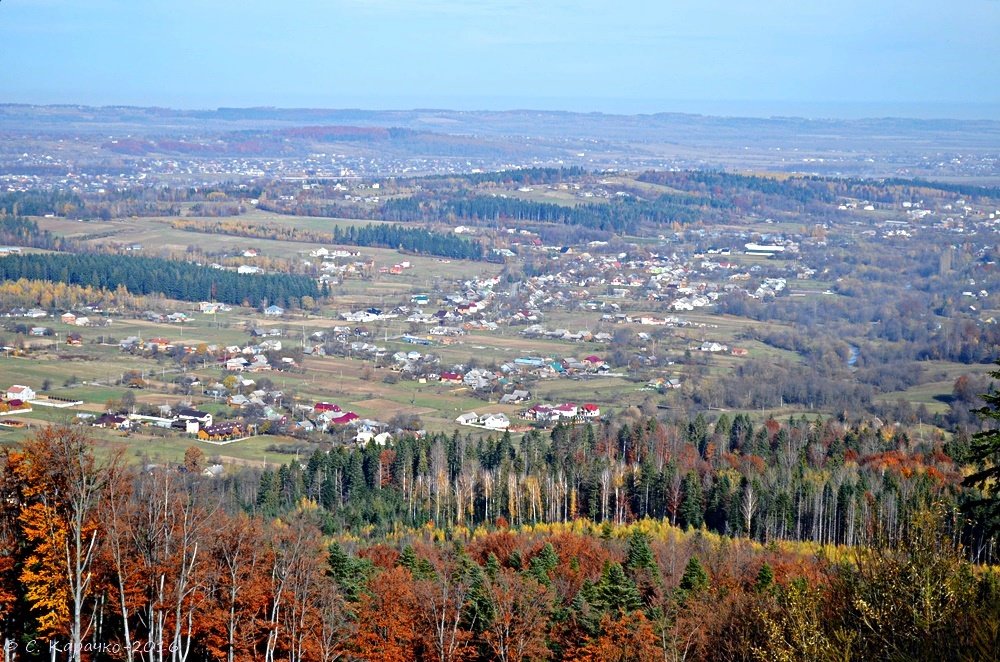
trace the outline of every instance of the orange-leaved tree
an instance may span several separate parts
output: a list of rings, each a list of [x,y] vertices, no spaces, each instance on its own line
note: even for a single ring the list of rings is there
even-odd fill
[[[631,613],[606,614],[601,618],[599,635],[591,638],[575,651],[568,654],[566,659],[578,662],[653,662],[664,658],[663,652],[659,645],[658,639],[651,624],[640,611]]]
[[[369,662],[407,662],[415,658],[415,645],[419,637],[415,630],[418,606],[415,598],[413,578],[406,568],[399,567],[379,573],[371,578],[357,608],[356,630],[354,646],[357,659]]]
[[[21,573],[26,598],[36,616],[39,632],[47,639],[69,637],[70,660],[79,661],[82,655],[82,642],[87,635],[84,614],[85,606],[93,594],[96,583],[94,562],[103,539],[98,515],[104,504],[108,483],[120,479],[120,454],[101,464],[95,459],[92,440],[80,431],[64,427],[48,427],[24,443],[22,452],[16,463],[16,474],[22,485],[22,500],[18,519],[28,551]]]
[[[483,637],[497,659],[503,662],[519,662],[524,659],[535,660],[549,659],[551,655],[546,643],[549,613],[552,608],[554,592],[532,577],[525,576],[509,568],[499,568],[493,576],[487,575],[483,585],[490,613]]]

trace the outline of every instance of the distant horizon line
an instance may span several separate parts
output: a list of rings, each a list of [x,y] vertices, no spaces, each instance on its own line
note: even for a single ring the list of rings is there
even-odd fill
[[[216,112],[230,110],[397,113],[428,112],[459,113],[540,113],[641,117],[677,115],[729,119],[753,119],[768,120],[793,119],[811,121],[911,120],[924,121],[1000,122],[1000,102],[871,102],[849,101],[816,102],[752,101],[674,101],[662,101],[661,107],[673,107],[669,109],[612,109],[606,108],[582,109],[574,104],[562,108],[524,105],[488,106],[417,104],[385,105],[381,104],[307,105],[298,104],[284,105],[254,103],[173,105],[165,104],[59,102],[0,102],[0,107],[23,107],[111,109],[119,108],[168,110],[179,112]],[[972,114],[968,111],[978,111],[984,114]]]

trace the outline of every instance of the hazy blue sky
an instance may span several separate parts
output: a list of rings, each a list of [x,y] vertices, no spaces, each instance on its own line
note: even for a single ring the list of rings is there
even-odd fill
[[[688,111],[720,114],[887,115],[1000,117],[1000,0],[765,0],[761,2],[706,0],[268,0],[5,0],[0,4],[1,102],[157,105],[186,108],[237,106],[505,109],[532,108],[628,112]]]

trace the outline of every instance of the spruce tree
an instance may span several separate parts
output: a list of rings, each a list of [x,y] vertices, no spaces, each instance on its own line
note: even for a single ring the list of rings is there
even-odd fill
[[[551,581],[550,573],[554,571],[558,565],[559,560],[551,543],[546,543],[540,553],[531,559],[528,574],[545,586],[551,586]]]
[[[615,613],[636,611],[642,607],[642,601],[641,596],[634,582],[626,576],[620,563],[607,563],[604,567],[601,578],[598,583],[594,585],[590,602],[596,608],[605,612]]]
[[[761,567],[758,573],[755,583],[755,591],[762,592],[770,589],[774,582],[774,571],[766,561]]]
[[[692,470],[684,478],[682,485],[683,500],[678,513],[680,524],[685,527],[700,527],[703,522],[703,499],[701,483],[696,473]]]
[[[327,575],[332,578],[348,601],[356,602],[360,597],[366,582],[372,570],[372,566],[369,560],[355,558],[349,555],[338,542],[333,542],[328,549],[328,564]]]
[[[629,538],[625,566],[629,571],[634,572],[642,570],[648,570],[655,573],[658,570],[647,536],[639,530],[635,530]]]
[[[979,497],[968,500],[962,507],[968,513],[990,534],[1000,532],[1000,391],[991,388],[990,392],[980,396],[986,404],[974,412],[987,423],[987,428],[973,435],[968,455],[969,461],[977,465],[978,471],[966,477],[962,482],[963,486],[979,489]],[[989,372],[991,378],[1000,380],[1000,369]],[[1000,365],[1000,359],[995,364]]]
[[[707,572],[696,557],[692,556],[686,566],[679,585],[680,589],[686,593],[696,592],[707,588],[709,583],[709,578]]]

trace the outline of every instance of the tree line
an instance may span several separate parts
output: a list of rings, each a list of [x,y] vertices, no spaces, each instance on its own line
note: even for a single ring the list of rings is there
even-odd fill
[[[17,216],[43,216],[47,214],[52,214],[62,216],[82,208],[84,204],[79,195],[67,191],[32,189],[33,190],[0,193],[0,208],[6,215]]]
[[[184,262],[150,257],[136,257],[108,254],[47,254],[12,256],[0,260],[0,280],[21,279],[51,281],[105,290],[115,290],[121,286],[133,294],[142,295],[158,293],[172,299],[187,301],[216,301],[238,305],[258,306],[265,302],[287,306],[297,306],[303,297],[319,297],[319,289],[315,280],[304,276],[284,274],[245,275]]]
[[[425,183],[429,182],[458,180],[475,185],[484,184],[502,184],[507,185],[552,184],[584,176],[588,174],[587,170],[579,166],[557,168],[551,167],[531,167],[489,172],[466,173],[441,175],[431,175],[410,180],[406,180],[402,183],[416,182]]]
[[[122,285],[112,290],[102,289],[86,286],[70,285],[60,282],[19,279],[15,281],[9,280],[0,283],[0,302],[5,308],[26,307],[38,307],[47,311],[58,310],[70,310],[83,305],[95,306],[107,309],[119,309],[140,310],[149,307],[149,301],[144,297],[140,297],[130,294]]]
[[[665,195],[652,200],[640,200],[633,198],[617,199],[609,202],[571,206],[523,200],[517,198],[479,195],[442,196],[436,193],[432,195],[388,199],[380,208],[381,218],[393,221],[427,221],[460,220],[471,222],[492,223],[503,221],[521,221],[570,225],[620,234],[637,234],[645,224],[665,225],[693,222],[699,219],[699,209],[713,205],[710,200],[695,200],[679,196]]]
[[[23,216],[12,215],[0,213],[0,245],[7,245],[36,248],[51,250],[66,250],[70,247],[72,242],[54,235],[48,231],[40,230],[36,222]]]
[[[397,224],[368,224],[361,226],[346,226],[334,225],[332,231],[321,231],[299,228],[292,225],[252,224],[236,221],[199,222],[178,220],[171,223],[172,227],[187,231],[289,241],[398,249],[414,253],[461,259],[479,260],[484,258],[484,248],[478,243],[451,234],[439,233],[427,229],[407,227]]]
[[[789,208],[789,201],[801,206],[817,202],[829,204],[840,198],[851,198],[875,202],[888,203],[910,200],[915,197],[951,195],[965,195],[977,198],[1000,198],[1000,187],[900,178],[868,179],[845,177],[797,176],[783,178],[715,171],[647,171],[638,176],[639,181],[661,185],[696,194],[717,196],[732,201],[741,197],[754,199],[753,207],[762,207],[768,204],[776,208]]]
[[[252,506],[275,517],[293,508],[302,497],[317,501],[328,531],[374,529],[388,531],[399,522],[418,527],[430,522],[451,526],[483,524],[501,517],[516,525],[573,521],[580,517],[619,525],[643,517],[662,518],[680,527],[704,527],[719,534],[746,536],[764,542],[785,540],[854,546],[872,543],[874,532],[883,531],[893,542],[902,538],[909,517],[931,500],[958,509],[976,495],[961,486],[962,468],[951,456],[953,443],[928,433],[917,439],[895,426],[800,418],[784,424],[772,419],[756,425],[747,414],[722,415],[712,424],[701,414],[688,421],[665,422],[643,418],[613,426],[558,426],[549,433],[530,432],[517,442],[509,435],[478,437],[438,434],[419,439],[404,436],[390,447],[339,448],[313,454],[304,467],[295,462],[262,474]],[[991,559],[996,552],[993,532],[977,526],[972,518],[963,532],[975,559]]]

